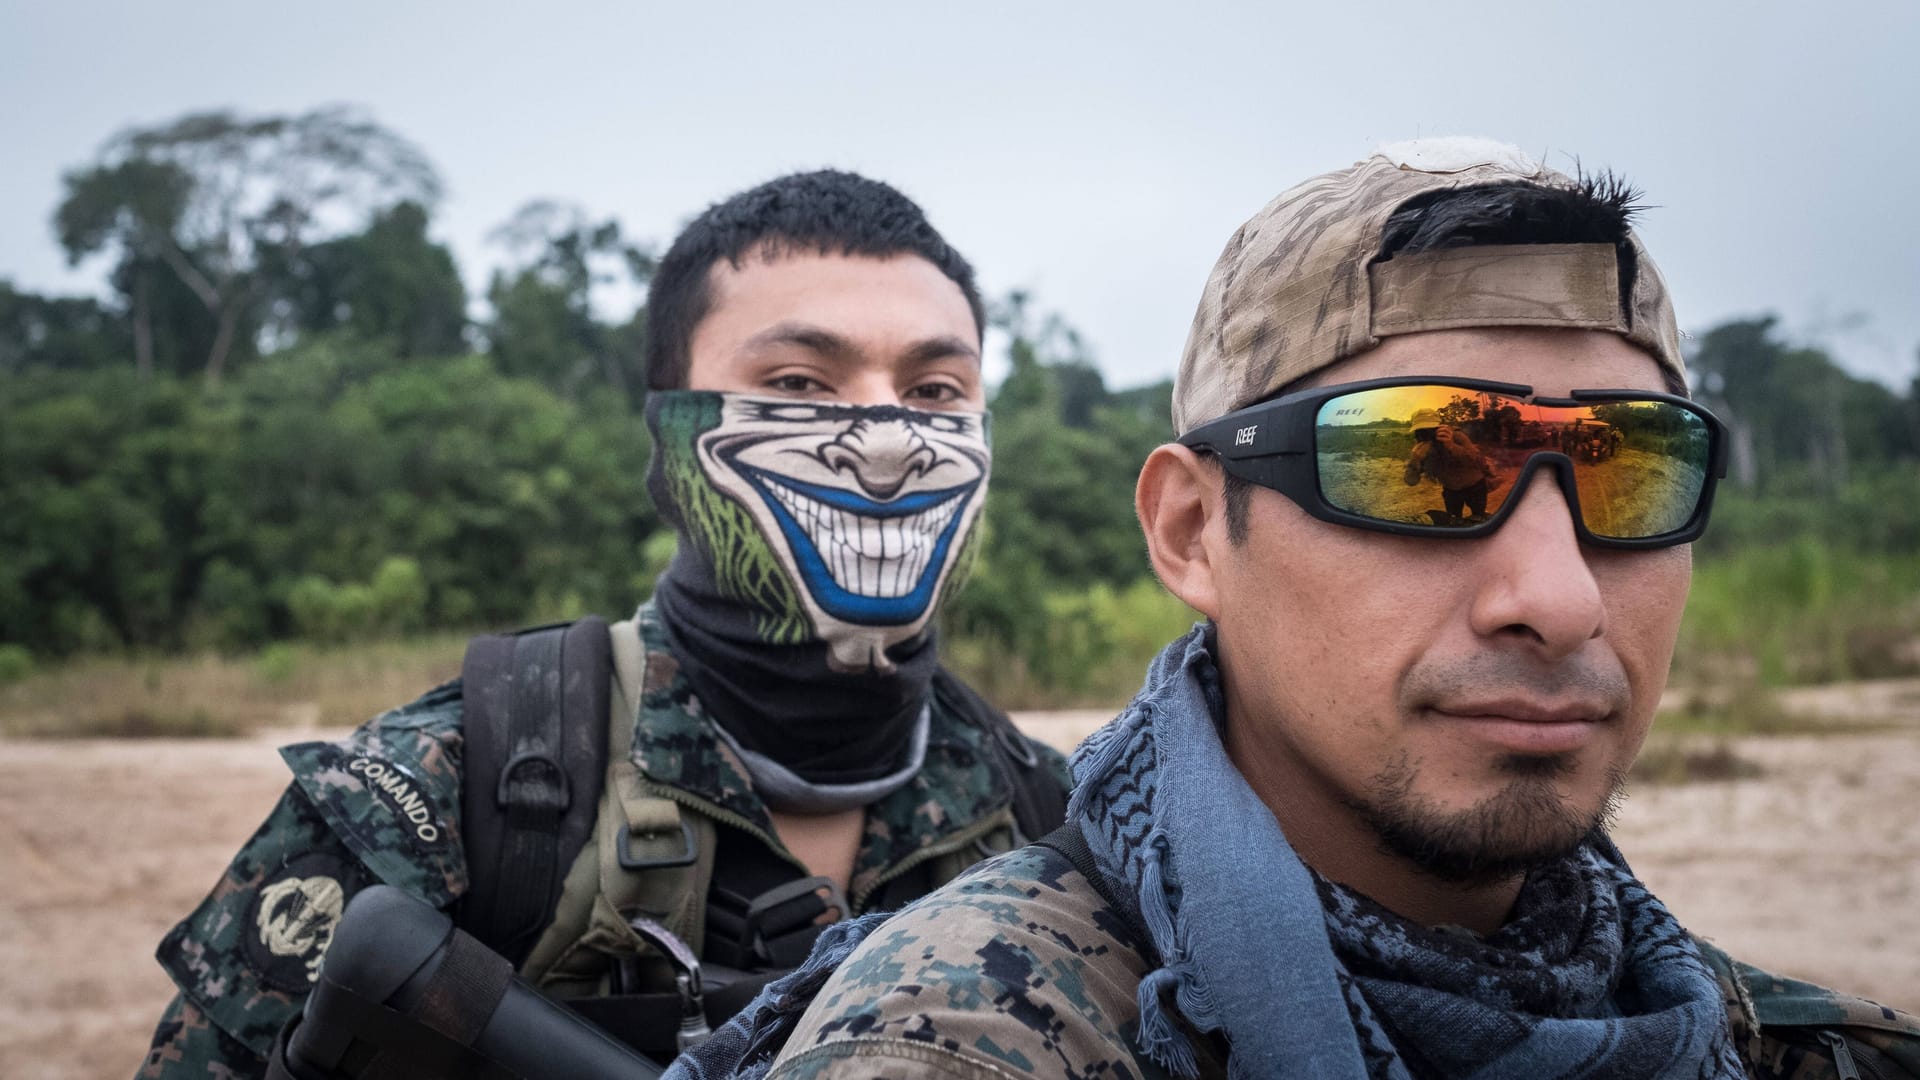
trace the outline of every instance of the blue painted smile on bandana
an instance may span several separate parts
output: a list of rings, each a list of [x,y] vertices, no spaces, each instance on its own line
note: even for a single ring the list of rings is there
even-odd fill
[[[979,486],[979,480],[946,489],[915,491],[881,503],[854,491],[810,483],[744,466],[737,466],[771,510],[792,551],[805,586],[825,613],[848,623],[879,626],[911,623],[928,610],[966,505]]]

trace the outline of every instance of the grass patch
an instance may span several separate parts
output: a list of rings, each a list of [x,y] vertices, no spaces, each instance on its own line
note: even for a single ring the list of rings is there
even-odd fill
[[[21,681],[33,673],[36,666],[30,653],[22,646],[14,644],[0,645],[0,687]]]
[[[1716,683],[1730,670],[1749,672],[1763,685],[1777,686],[1920,674],[1920,552],[1855,552],[1806,535],[1787,542],[1699,556],[1676,657],[1675,677],[1689,682]]]
[[[1695,684],[1686,694],[1679,709],[1662,711],[1657,717],[1654,731],[1672,735],[1705,735],[1716,736],[1804,734],[1831,731],[1834,724],[1788,712],[1782,708],[1774,692],[1744,673],[1718,681]]]
[[[1761,777],[1765,771],[1760,765],[1737,754],[1731,738],[1723,736],[1703,739],[1670,734],[1651,737],[1632,767],[1630,778],[1635,784],[1668,785],[1698,782],[1720,782]]]
[[[278,643],[253,656],[231,657],[213,653],[173,658],[83,658],[36,671],[0,689],[0,734],[18,737],[223,737],[275,726],[352,727],[378,713],[413,699],[426,689],[458,674],[467,633],[444,633],[399,640],[335,646]]]
[[[1863,734],[1887,729],[1895,724],[1884,718],[1842,718],[1787,709],[1781,703],[1780,692],[1760,684],[1751,672],[1729,676],[1719,682],[1697,683],[1683,695],[1679,707],[1660,711],[1653,730],[1657,734],[1711,736],[1762,736]]]

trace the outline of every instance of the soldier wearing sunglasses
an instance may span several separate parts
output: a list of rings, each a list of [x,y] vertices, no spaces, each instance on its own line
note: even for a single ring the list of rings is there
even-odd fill
[[[1688,590],[1691,554],[1727,459],[1722,425],[1690,400],[1669,291],[1631,226],[1635,196],[1613,178],[1570,178],[1481,139],[1403,143],[1284,192],[1232,235],[1203,292],[1173,396],[1177,441],[1154,451],[1139,477],[1136,505],[1156,574],[1206,619],[1157,657],[1135,702],[1079,749],[1067,826],[1041,842],[986,863],[873,930],[825,985],[771,1069],[775,1080],[908,1074],[953,1077],[1803,1077],[1920,1075],[1920,1020],[1895,1010],[1756,971],[1693,937],[1637,879],[1605,825],[1656,714]],[[1431,484],[1405,482],[1426,414],[1439,418],[1501,479],[1436,518]],[[1605,431],[1608,453],[1569,453],[1563,432]]]

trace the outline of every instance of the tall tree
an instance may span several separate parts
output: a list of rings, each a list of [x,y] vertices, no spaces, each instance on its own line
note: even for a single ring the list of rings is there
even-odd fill
[[[361,340],[384,342],[398,359],[453,355],[465,351],[466,293],[450,250],[427,237],[428,210],[414,201],[403,201],[376,215],[365,231],[312,245],[285,274],[280,296],[281,319],[303,333],[345,329]]]
[[[1909,456],[1920,451],[1906,434],[1901,399],[1882,385],[1847,374],[1821,349],[1789,344],[1774,334],[1775,318],[1770,316],[1724,323],[1703,334],[1690,359],[1698,396],[1728,425],[1732,438],[1732,478],[1743,488],[1763,487],[1781,479],[1798,477],[1830,492],[1845,487],[1852,464]]]
[[[271,272],[295,265],[303,249],[354,219],[406,198],[430,206],[441,194],[440,180],[425,156],[407,140],[349,109],[331,106],[296,116],[241,117],[226,110],[192,114],[158,127],[127,130],[106,142],[93,165],[66,174],[66,196],[55,214],[56,231],[72,263],[102,252],[119,257],[118,285],[125,290],[134,325],[136,360],[143,372],[151,372],[154,356],[151,293],[163,273],[190,291],[213,326],[201,369],[208,382],[217,382],[236,354],[250,350],[250,333],[273,315],[266,303],[277,284]]]
[[[66,370],[90,370],[123,363],[130,344],[125,323],[94,298],[45,297],[15,289],[9,282],[0,279],[0,374],[9,374],[35,368]]]
[[[597,301],[623,286],[636,291],[649,282],[656,260],[645,246],[627,240],[615,218],[596,222],[579,206],[548,200],[536,200],[526,204],[490,238],[508,250],[519,269],[495,273],[488,292],[496,317],[490,329],[491,349],[497,365],[505,372],[538,378],[571,396],[596,376],[631,403],[639,403],[644,390],[641,354],[644,308],[620,324],[604,322],[596,312]]]

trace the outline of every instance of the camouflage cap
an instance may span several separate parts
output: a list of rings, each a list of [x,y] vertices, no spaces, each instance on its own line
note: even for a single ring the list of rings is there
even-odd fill
[[[1173,398],[1173,421],[1178,434],[1262,398],[1309,373],[1374,347],[1386,336],[1449,328],[1495,326],[1574,328],[1617,332],[1652,355],[1664,368],[1684,376],[1677,327],[1664,282],[1636,235],[1628,234],[1636,262],[1631,297],[1621,303],[1616,251],[1611,244],[1487,245],[1435,250],[1378,261],[1384,224],[1407,200],[1433,191],[1515,182],[1571,187],[1575,180],[1537,164],[1516,148],[1482,139],[1427,139],[1389,145],[1349,168],[1318,176],[1279,195],[1234,233],[1208,278],[1177,375]]]

